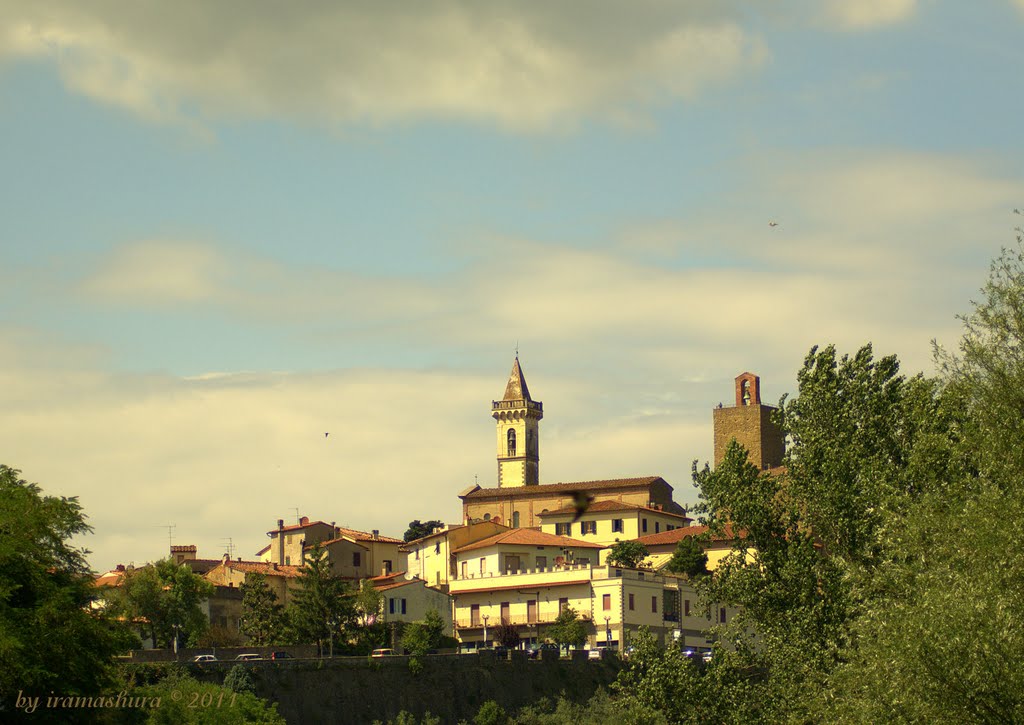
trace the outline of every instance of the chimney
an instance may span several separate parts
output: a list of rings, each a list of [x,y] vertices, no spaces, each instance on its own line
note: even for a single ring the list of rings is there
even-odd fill
[[[272,569],[275,571],[279,570],[278,569],[278,565],[275,561],[275,563],[272,563]]]
[[[223,556],[222,563],[226,565],[230,562],[230,558],[228,554],[226,552]]]
[[[379,539],[379,530],[372,530],[372,538],[375,540]]]
[[[116,571],[121,572],[125,571],[125,566],[122,564],[118,564],[115,569]]]
[[[278,519],[278,531],[277,535],[278,553],[277,560],[279,563],[283,563],[285,559],[284,548],[284,523],[283,519]]]
[[[308,517],[304,516],[302,516],[299,521],[299,524],[303,526],[308,525],[309,521]]]

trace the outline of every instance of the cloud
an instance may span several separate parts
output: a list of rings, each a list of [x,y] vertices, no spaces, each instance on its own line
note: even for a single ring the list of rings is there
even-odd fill
[[[164,306],[182,303],[198,303],[215,299],[226,271],[222,258],[212,247],[191,242],[153,241],[148,240],[119,247],[99,263],[97,271],[83,281],[82,289],[87,295],[109,301],[127,301]]]
[[[68,0],[13,4],[0,12],[0,56],[52,58],[69,88],[150,120],[179,121],[197,110],[202,117],[291,117],[330,123],[380,123],[416,118],[451,118],[496,123],[507,128],[537,130],[574,122],[583,115],[622,116],[668,98],[685,98],[758,66],[766,55],[761,41],[744,30],[723,4],[708,0],[681,4],[644,0],[625,5],[607,0],[589,3],[585,10],[564,4],[448,0],[396,3],[311,2],[298,4],[180,2],[172,7],[154,0],[133,3],[131,11],[112,3],[84,4]]]
[[[917,0],[831,0],[827,6],[826,13],[828,21],[843,30],[864,30],[896,24],[905,21],[915,14],[917,7]]]

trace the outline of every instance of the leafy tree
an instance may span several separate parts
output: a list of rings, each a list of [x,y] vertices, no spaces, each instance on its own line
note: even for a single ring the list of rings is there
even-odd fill
[[[443,526],[445,522],[438,520],[431,520],[424,522],[417,520],[412,520],[409,524],[403,538],[406,543],[429,535],[433,532],[435,528]]]
[[[70,538],[90,532],[77,498],[43,496],[39,487],[20,478],[19,471],[0,464],[0,697],[9,716],[17,692],[44,697],[52,691],[70,695],[96,695],[111,683],[111,659],[130,638],[123,627],[89,606],[98,598],[83,550],[69,545]],[[58,720],[64,722],[88,719],[84,713],[61,712]],[[31,719],[52,722],[53,713],[37,709]]]
[[[307,555],[298,577],[298,587],[288,608],[287,613],[293,639],[300,643],[316,643],[323,653],[327,643],[332,649],[335,640],[344,627],[348,627],[355,619],[354,603],[346,581],[332,574],[327,552],[318,546],[314,546]]]
[[[355,605],[356,609],[359,614],[363,626],[367,626],[372,624],[376,621],[376,617],[380,614],[384,599],[383,594],[376,589],[370,579],[364,579],[361,584],[359,592],[356,596]]]
[[[608,556],[608,562],[614,565],[624,567],[635,568],[639,566],[649,554],[648,550],[644,545],[634,541],[622,541],[614,543],[610,548]]]
[[[277,704],[268,702],[247,691],[236,691],[210,683],[200,682],[184,674],[173,673],[155,684],[134,688],[131,693],[132,697],[160,698],[160,706],[148,709],[125,710],[126,721],[157,725],[240,725],[244,723],[259,723],[265,725],[285,725],[286,721],[277,711]]]
[[[248,638],[249,642],[256,645],[266,645],[276,643],[281,638],[285,623],[282,604],[278,603],[276,594],[271,590],[266,580],[266,576],[260,573],[251,573],[240,587],[242,594],[242,612],[239,624],[240,632]]]
[[[111,610],[131,620],[145,619],[148,623],[149,633],[158,647],[172,647],[176,636],[181,644],[196,644],[209,626],[201,604],[213,594],[213,586],[191,570],[186,564],[179,565],[169,559],[165,559],[127,572],[121,585],[111,596]]]
[[[507,713],[495,700],[487,700],[483,704],[473,720],[474,725],[504,725],[511,722]]]
[[[570,606],[561,611],[556,619],[547,629],[547,635],[557,644],[561,647],[580,647],[587,641],[586,627],[579,618],[577,612]]]
[[[233,647],[245,645],[245,638],[237,632],[229,628],[218,625],[210,625],[195,641],[195,646],[204,648],[221,647]]]
[[[502,645],[510,649],[518,648],[521,638],[518,627],[506,620],[502,620],[500,624],[495,629],[495,639]]]
[[[423,655],[430,651],[439,648],[444,634],[444,623],[439,613],[434,609],[430,609],[426,612],[424,621],[412,623],[406,627],[401,640],[402,646],[410,655]]]
[[[235,664],[229,671],[225,677],[223,682],[223,686],[235,692],[255,693],[255,684],[250,668],[240,664]]]
[[[666,565],[667,570],[674,573],[685,574],[691,578],[708,574],[707,564],[708,557],[705,551],[700,537],[688,536],[680,540],[672,557]]]

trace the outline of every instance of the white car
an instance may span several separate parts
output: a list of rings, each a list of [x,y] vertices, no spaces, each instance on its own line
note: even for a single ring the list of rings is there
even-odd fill
[[[592,649],[588,651],[588,660],[601,660],[603,655],[601,649]]]
[[[258,661],[263,659],[261,655],[256,653],[244,653],[239,655],[234,659],[237,661]]]
[[[217,662],[218,660],[214,655],[210,654],[202,654],[194,657],[192,661],[195,663]]]

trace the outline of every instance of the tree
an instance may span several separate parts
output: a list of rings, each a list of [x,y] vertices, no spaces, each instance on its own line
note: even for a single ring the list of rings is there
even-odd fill
[[[557,644],[561,647],[580,647],[587,641],[586,627],[579,618],[577,612],[571,607],[567,607],[561,611],[556,619],[547,629],[547,635]]]
[[[444,526],[443,521],[437,520],[430,520],[422,523],[418,520],[412,520],[409,524],[403,538],[406,543],[432,534],[435,528]]]
[[[248,638],[249,642],[256,645],[266,645],[275,643],[281,638],[285,624],[283,607],[277,600],[276,594],[268,587],[265,574],[257,573],[249,574],[240,588],[242,595],[242,612],[239,623],[240,632]]]
[[[444,623],[439,613],[434,609],[430,609],[426,612],[424,621],[412,623],[406,627],[401,640],[402,646],[410,655],[423,655],[440,647],[444,633]]]
[[[148,623],[149,633],[158,647],[172,647],[176,638],[180,644],[196,644],[209,626],[208,620],[202,609],[202,603],[213,594],[213,586],[191,570],[187,564],[177,564],[168,558],[127,572],[121,585],[111,596],[111,610],[131,620],[144,620]]]
[[[20,478],[20,471],[0,464],[0,698],[10,713],[17,692],[44,697],[52,691],[70,695],[96,695],[111,683],[111,661],[130,637],[124,627],[91,606],[98,596],[83,550],[70,545],[70,538],[91,532],[76,498],[43,496],[39,487]],[[62,711],[58,719],[62,722],[88,720],[87,714]],[[42,721],[53,720],[41,707],[32,716]]]
[[[498,626],[494,629],[494,638],[503,646],[510,649],[514,649],[518,648],[521,641],[521,637],[517,626],[506,620],[502,620]]]
[[[362,621],[363,626],[368,626],[374,624],[378,615],[380,614],[384,599],[383,594],[376,589],[370,579],[364,579],[361,584],[359,592],[356,596],[355,607]]]
[[[666,569],[671,572],[686,575],[691,578],[706,575],[708,571],[707,567],[708,557],[705,551],[700,537],[688,536],[680,540],[672,557],[666,565]]]
[[[355,619],[354,603],[346,582],[332,573],[326,551],[316,544],[309,552],[299,573],[297,589],[287,611],[293,639],[301,644],[315,642],[323,654],[326,643],[332,648],[337,635]]]
[[[608,562],[614,565],[624,567],[635,568],[639,566],[649,554],[648,550],[644,545],[634,541],[620,541],[611,546],[608,555]]]
[[[268,702],[245,690],[244,677],[237,676],[231,680],[232,684],[244,689],[233,689],[225,678],[225,688],[213,683],[200,682],[189,676],[178,673],[173,673],[166,678],[154,684],[134,688],[129,691],[134,698],[159,698],[159,706],[135,711],[149,716],[142,721],[148,725],[240,725],[244,723],[259,723],[265,725],[285,725],[285,720],[277,711],[277,704]]]

